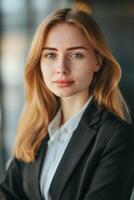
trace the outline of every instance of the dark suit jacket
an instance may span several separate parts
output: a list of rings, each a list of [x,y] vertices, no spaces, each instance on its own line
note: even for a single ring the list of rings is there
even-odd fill
[[[103,108],[98,109],[93,99],[84,113],[80,122],[77,128],[74,132],[55,174],[50,186],[50,190],[49,190],[52,200],[130,200],[131,195],[134,182],[134,129],[128,124]],[[16,159],[12,161],[9,167],[4,180],[0,186],[1,196],[0,200],[42,200],[39,183],[41,169],[46,151],[48,136],[47,136],[44,142],[41,146],[37,154],[36,159],[34,162],[27,164]]]

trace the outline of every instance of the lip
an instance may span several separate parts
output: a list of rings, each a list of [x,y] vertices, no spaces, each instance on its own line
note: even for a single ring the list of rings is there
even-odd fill
[[[73,83],[75,81],[67,80],[57,80],[52,82],[56,83]]]
[[[52,81],[59,87],[67,87],[71,86],[74,82],[75,81],[67,80],[55,80],[57,81]]]

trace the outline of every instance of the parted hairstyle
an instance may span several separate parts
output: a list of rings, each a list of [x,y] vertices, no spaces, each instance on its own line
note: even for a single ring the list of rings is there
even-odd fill
[[[51,13],[50,15],[46,17],[42,23],[39,26],[36,32],[29,52],[28,59],[25,69],[24,75],[25,87],[25,102],[18,126],[16,138],[13,150],[14,157],[22,160],[26,162],[30,162],[35,160],[36,153],[43,142],[45,137],[48,133],[48,124],[49,124],[60,105],[59,97],[55,96],[46,86],[43,80],[43,77],[41,72],[40,61],[42,51],[44,42],[47,35],[53,26],[60,23],[70,23],[79,28],[84,33],[88,40],[90,45],[94,50],[96,54],[102,58],[101,69],[95,73],[92,81],[89,87],[90,92],[96,101],[98,106],[103,106],[109,111],[113,113],[123,120],[127,121],[128,109],[126,104],[122,96],[118,85],[121,77],[121,69],[119,64],[113,56],[110,51],[106,43],[104,36],[99,27],[93,18],[87,13],[83,11],[69,8],[61,9]]]

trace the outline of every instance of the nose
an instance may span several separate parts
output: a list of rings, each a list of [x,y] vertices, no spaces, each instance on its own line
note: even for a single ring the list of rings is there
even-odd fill
[[[57,64],[56,71],[57,74],[69,74],[70,73],[70,69],[69,68],[67,59],[63,57],[64,58],[60,58]]]

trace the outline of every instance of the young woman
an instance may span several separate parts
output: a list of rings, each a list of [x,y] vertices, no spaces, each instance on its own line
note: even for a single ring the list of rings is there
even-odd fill
[[[127,107],[119,89],[118,84],[121,77],[121,70],[119,65],[108,48],[102,33],[93,18],[85,12],[68,8],[54,12],[45,19],[38,28],[33,41],[25,70],[25,80],[26,98],[23,112],[19,124],[14,151],[14,157],[8,169],[4,181],[0,184],[1,199],[12,200],[106,200],[129,200],[131,195],[134,183],[134,131],[128,120],[129,113]]]

